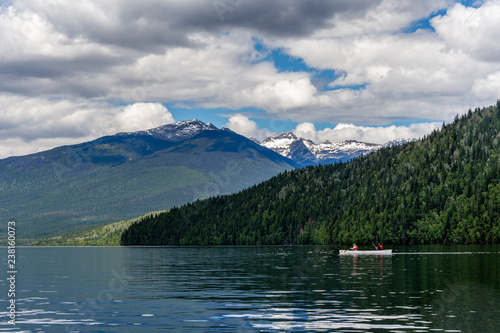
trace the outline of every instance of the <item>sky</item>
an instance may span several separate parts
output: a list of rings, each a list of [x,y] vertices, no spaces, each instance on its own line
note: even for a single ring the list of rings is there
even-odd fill
[[[70,1],[66,0],[0,0],[0,158],[37,152],[59,146],[88,141],[104,135],[148,129],[177,121],[195,118],[261,140],[269,136],[288,131],[316,142],[327,140],[338,142],[349,139],[378,143],[400,138],[423,137],[467,110],[494,104],[500,95],[500,0],[470,1],[433,0],[307,0],[143,0]]]

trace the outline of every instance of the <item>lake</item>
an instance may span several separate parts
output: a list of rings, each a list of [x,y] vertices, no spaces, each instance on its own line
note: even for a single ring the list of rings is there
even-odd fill
[[[7,248],[0,248],[5,275],[1,282],[2,321],[0,331],[27,332],[162,332],[170,331],[209,332],[280,332],[284,331],[335,332],[500,332],[500,245],[485,246],[441,246],[395,247],[393,256],[338,256],[338,247],[307,246],[303,247],[219,247],[143,248],[101,247],[17,248],[16,302],[17,306],[16,326],[7,325],[8,288],[7,273]]]

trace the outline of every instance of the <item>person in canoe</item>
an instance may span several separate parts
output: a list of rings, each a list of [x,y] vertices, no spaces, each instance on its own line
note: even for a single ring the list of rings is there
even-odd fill
[[[383,250],[383,245],[382,247],[381,243],[378,243],[376,247],[372,242],[372,244],[375,248],[377,250]]]
[[[357,251],[358,249],[357,245],[354,243],[353,242],[353,247],[348,249],[352,251]]]

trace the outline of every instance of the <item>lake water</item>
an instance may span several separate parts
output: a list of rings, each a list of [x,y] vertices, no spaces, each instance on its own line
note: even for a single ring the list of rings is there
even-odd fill
[[[1,281],[1,331],[20,332],[164,332],[168,331],[211,332],[280,332],[284,331],[335,332],[500,332],[500,246],[441,246],[395,247],[393,256],[378,256],[338,257],[338,247],[253,247],[171,248],[74,247],[66,248],[17,248],[17,321],[15,326],[7,324],[8,286],[6,278]],[[5,277],[7,249],[1,247]]]

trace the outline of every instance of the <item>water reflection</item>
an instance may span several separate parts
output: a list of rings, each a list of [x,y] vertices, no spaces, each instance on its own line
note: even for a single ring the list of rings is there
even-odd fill
[[[338,256],[338,249],[331,247],[230,247],[226,248],[92,248],[22,249],[19,279],[19,319],[17,328],[27,331],[46,331],[55,332],[78,331],[86,332],[121,331],[131,332],[188,331],[251,332],[312,331],[365,332],[424,332],[445,331],[472,332],[476,331],[493,332],[500,327],[500,274],[499,255],[496,247],[482,248],[477,253],[463,254],[455,248],[428,248],[402,248],[392,256]],[[1,283],[5,290],[5,278]]]

